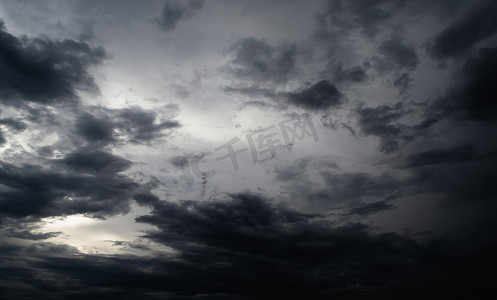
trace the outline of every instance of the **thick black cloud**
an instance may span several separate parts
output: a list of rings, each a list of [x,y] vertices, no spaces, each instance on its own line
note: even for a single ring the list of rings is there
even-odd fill
[[[0,119],[0,125],[4,125],[16,131],[22,131],[27,128],[27,126],[24,122],[10,118],[5,118],[7,119]]]
[[[103,217],[128,212],[133,193],[140,191],[140,185],[118,173],[128,168],[131,162],[102,151],[86,151],[80,150],[67,155],[63,160],[53,161],[54,165],[53,169],[30,165],[15,165],[4,162],[0,162],[0,218],[8,217],[13,218],[38,218],[52,216],[60,216],[81,213],[96,217]],[[46,162],[48,168],[51,162]]]
[[[401,122],[401,118],[409,113],[400,103],[393,106],[387,105],[372,107],[359,106],[356,111],[359,117],[358,124],[362,132],[367,135],[373,135],[380,138],[380,151],[387,153],[391,153],[397,150],[402,143],[411,141],[430,131],[433,126],[443,120],[461,121],[465,120],[481,122],[491,131],[494,125],[487,124],[494,122],[497,111],[495,84],[493,73],[497,66],[497,48],[482,48],[475,55],[467,58],[460,69],[456,73],[454,82],[443,95],[428,103],[428,107],[424,110],[422,116],[424,120],[414,125],[408,125]],[[394,83],[402,90],[409,86],[409,73],[404,73]],[[479,142],[486,144],[485,139]]]
[[[76,171],[88,173],[96,173],[100,172],[105,169],[112,167],[113,172],[123,171],[129,168],[131,164],[131,162],[122,158],[101,150],[93,150],[81,149],[71,153],[61,160],[63,164]]]
[[[372,58],[373,63],[372,65],[381,76],[388,75],[391,79],[394,86],[399,89],[400,94],[404,94],[408,89],[412,80],[410,74],[415,69],[419,63],[419,59],[414,46],[405,43],[404,38],[400,36],[396,36],[385,40],[378,46],[379,55]]]
[[[347,213],[349,215],[353,215],[366,216],[393,209],[395,206],[390,203],[390,199],[386,200],[378,201],[367,203],[361,203],[360,205],[356,205],[350,209]]]
[[[268,83],[268,81],[277,84],[286,82],[289,78],[297,69],[295,60],[296,60],[297,49],[295,44],[284,44],[274,47],[267,43],[267,41],[254,38],[247,38],[238,42],[231,47],[231,52],[235,54],[234,58],[229,67],[230,72],[240,79],[249,79],[256,82]]]
[[[0,19],[0,94],[3,103],[16,103],[16,101],[25,100],[40,103],[52,103],[60,101],[70,101],[76,99],[78,89],[94,92],[98,90],[93,78],[89,72],[89,67],[101,64],[108,56],[104,48],[100,47],[95,48],[85,42],[68,39],[60,41],[46,38],[18,38],[7,32],[4,23]]]
[[[238,193],[223,201],[169,203],[164,201],[155,204],[151,215],[141,217],[137,220],[157,226],[158,230],[148,233],[149,238],[174,248],[179,253],[174,256],[149,257],[84,255],[69,247],[42,243],[25,246],[4,243],[0,244],[0,262],[2,297],[6,299],[90,299],[197,299],[201,294],[204,299],[389,299],[438,299],[481,296],[492,288],[492,281],[489,276],[497,267],[492,259],[495,244],[463,244],[439,240],[421,245],[409,238],[392,233],[374,233],[367,225],[357,224],[335,225],[317,215],[299,213],[282,205],[272,205],[258,196]]]
[[[122,143],[146,143],[162,135],[163,131],[180,126],[176,121],[160,120],[159,113],[135,107],[127,109],[93,109],[75,119],[74,144],[87,144],[58,160],[42,161],[40,166],[17,163],[1,163],[0,168],[0,287],[4,299],[362,299],[477,299],[493,289],[496,243],[494,214],[497,191],[493,182],[496,159],[495,143],[491,142],[495,109],[492,73],[495,68],[495,49],[487,48],[475,53],[463,63],[460,76],[446,94],[429,107],[421,123],[411,126],[409,111],[418,107],[406,101],[401,105],[360,106],[356,111],[360,132],[380,138],[380,151],[396,154],[379,163],[389,171],[380,175],[342,170],[331,160],[321,159],[311,164],[307,160],[276,171],[276,179],[297,190],[304,197],[291,197],[288,202],[298,204],[318,199],[343,205],[343,215],[332,209],[319,214],[302,213],[253,194],[228,195],[223,201],[214,197],[202,202],[190,201],[173,202],[161,200],[147,189],[120,173],[133,163],[104,149]],[[282,94],[274,84],[284,84],[296,72],[294,45],[270,46],[266,41],[252,40],[245,45],[241,42],[234,47],[233,73],[237,79],[250,79],[246,86],[226,88],[225,92],[237,92],[253,97],[272,98],[311,110],[339,107],[345,98],[330,81],[337,84],[362,83],[368,79],[368,68],[359,61],[331,64],[328,81],[324,80],[295,92]],[[37,233],[23,223],[47,216],[61,216],[80,213],[95,217],[105,217],[128,211],[132,201],[151,209],[151,214],[136,218],[138,222],[156,226],[143,237],[175,250],[165,253],[150,252],[144,257],[117,255],[85,255],[72,248],[39,242],[59,233]],[[373,228],[360,223],[347,223],[353,218],[375,225],[373,215],[383,212],[395,213],[396,199],[405,195],[423,201],[429,198],[439,203],[463,206],[471,214],[475,209],[487,210],[490,218],[478,213],[464,227],[473,234],[455,242],[442,239],[419,244],[407,235],[375,232]],[[321,19],[323,27],[346,37],[354,35],[359,30],[370,38],[380,37],[377,33],[392,17],[396,9],[406,2],[379,1],[362,2],[329,1],[331,9]],[[411,71],[418,63],[416,52],[398,37],[381,43],[378,50],[391,65],[387,72],[393,72],[394,85],[403,91],[409,87]],[[162,15],[170,17],[163,30],[171,30],[189,15],[184,5],[179,13],[172,6]],[[2,119],[0,123],[7,139],[12,133],[26,128],[20,119]],[[113,241],[115,246],[147,249],[145,245],[124,241]],[[179,156],[170,161],[178,168],[186,167],[188,157]],[[414,139],[421,139],[420,148],[410,143],[407,154],[401,144]],[[388,162],[404,158],[398,170],[388,170]],[[469,40],[466,52],[485,37],[476,33],[476,40]],[[437,123],[439,131],[421,135]],[[469,123],[477,129],[458,132]],[[308,174],[308,169],[315,169],[314,178]],[[451,57],[459,55],[443,53],[438,56]],[[420,212],[419,221],[424,222],[425,215]],[[47,103],[51,101],[27,99],[31,101]],[[454,208],[447,206],[439,209],[445,211]],[[417,202],[406,203],[417,208]],[[455,128],[446,128],[445,121]]]
[[[25,225],[25,224],[13,222],[9,222],[8,226],[2,234],[3,237],[12,237],[18,239],[30,240],[37,241],[44,240],[55,237],[61,234],[61,232],[53,232],[41,233],[33,232],[33,230],[38,228],[33,228]]]
[[[447,95],[435,101],[433,111],[439,111],[443,116],[447,116],[478,121],[491,121],[496,119],[497,113],[497,92],[495,88],[496,82],[494,74],[497,67],[497,48],[483,48],[478,51],[475,56],[467,59],[454,85],[449,88]]]
[[[476,3],[472,8],[459,18],[452,24],[437,35],[432,45],[428,48],[428,52],[437,59],[441,59],[460,56],[466,53],[474,47],[478,43],[488,38],[497,33],[497,21],[495,17],[497,13],[497,2],[490,0],[483,0]]]
[[[402,38],[396,37],[384,41],[380,44],[379,48],[379,52],[385,56],[385,64],[392,64],[397,67],[405,68],[411,70],[415,68],[419,62],[417,55],[413,47],[407,45],[403,42]]]
[[[467,146],[462,146],[451,149],[434,149],[422,152],[411,154],[406,158],[406,167],[410,168],[424,166],[429,165],[433,165],[447,163],[463,163],[472,160],[476,159],[475,147],[471,145],[465,145]]]
[[[3,125],[8,128],[7,132],[12,131],[15,133],[21,132],[27,128],[27,126],[24,122],[16,120],[12,118],[7,118],[3,119],[0,119],[0,125]],[[4,136],[4,132],[0,129],[0,147],[6,144],[7,140]]]
[[[77,119],[76,128],[77,132],[87,140],[93,142],[100,142],[107,143],[113,141],[113,129],[114,125],[110,119],[108,118],[99,119],[88,113],[86,113]]]
[[[149,141],[161,135],[162,130],[176,128],[180,126],[179,122],[172,120],[167,120],[156,124],[156,113],[152,111],[142,109],[138,107],[134,107],[132,108],[122,109],[116,112],[119,120],[117,127],[122,129],[131,136],[131,142],[140,142]]]
[[[495,149],[493,153],[478,154],[471,146],[461,146],[448,150],[441,150],[437,149],[413,154],[406,158],[408,167],[412,168],[413,173],[409,178],[405,180],[404,185],[409,187],[412,194],[436,193],[441,199],[445,199],[449,204],[468,203],[473,203],[475,208],[486,202],[485,206],[487,211],[496,211],[495,200],[497,196],[497,188],[492,182],[494,166],[497,161],[497,157]],[[479,219],[488,222],[482,215]],[[468,224],[469,228],[474,224]]]
[[[288,101],[294,105],[314,110],[322,109],[326,109],[332,107],[339,107],[343,102],[343,96],[338,90],[335,85],[331,83],[327,80],[322,80],[305,89],[301,91],[288,94]]]
[[[158,27],[162,30],[166,32],[174,30],[179,22],[186,19],[190,17],[199,11],[203,6],[203,0],[190,0],[186,3],[167,1],[162,9],[160,16],[153,18],[153,20]]]
[[[164,131],[170,129],[176,128],[180,126],[179,122],[172,120],[159,120],[156,111],[148,110],[135,106],[134,107],[115,110],[99,108],[94,115],[87,112],[78,118],[75,124],[76,128],[76,133],[89,142],[105,145],[113,142],[140,143],[146,143],[165,135]]]
[[[359,116],[359,126],[364,134],[376,136],[380,138],[380,149],[382,152],[389,153],[396,151],[399,147],[401,139],[407,139],[403,136],[405,125],[395,123],[406,113],[402,109],[400,103],[394,107],[386,105],[373,108],[369,107],[360,107],[356,110]]]

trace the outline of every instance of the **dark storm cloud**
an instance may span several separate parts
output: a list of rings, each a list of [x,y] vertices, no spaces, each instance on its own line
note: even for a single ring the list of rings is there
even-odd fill
[[[180,22],[190,17],[202,9],[203,5],[203,0],[190,0],[186,3],[182,2],[167,1],[162,9],[160,16],[153,18],[154,23],[162,30],[166,32],[174,30],[178,24]]]
[[[477,121],[491,121],[496,119],[497,113],[497,103],[496,78],[494,74],[497,69],[497,48],[482,48],[472,57],[468,58],[456,80],[455,84],[451,86],[447,93],[447,95],[435,101],[433,110],[438,112],[445,116],[449,116]]]
[[[375,107],[365,107],[364,103],[359,104],[355,111],[358,117],[358,125],[361,132],[367,136],[370,135],[378,137],[380,141],[379,150],[387,154],[396,152],[405,144],[411,143],[422,140],[431,132],[433,127],[445,117],[438,110],[439,108],[433,109],[431,104],[422,114],[421,119],[418,123],[412,124],[407,124],[402,121],[403,118],[413,112],[414,108],[399,102],[393,105],[383,105]]]
[[[71,153],[61,160],[62,163],[75,171],[91,173],[97,173],[103,170],[112,166],[113,172],[123,171],[129,168],[131,164],[131,162],[122,158],[101,150],[93,150],[81,149]]]
[[[275,167],[274,180],[289,197],[279,196],[287,205],[263,195],[246,192],[212,197],[204,201],[172,201],[161,199],[150,191],[159,183],[140,184],[122,174],[134,163],[113,153],[110,148],[131,143],[149,143],[181,125],[159,109],[86,107],[65,120],[59,111],[50,107],[29,110],[26,119],[1,119],[0,143],[35,122],[55,128],[60,141],[55,144],[38,148],[39,155],[51,156],[58,149],[67,155],[57,159],[44,160],[21,152],[0,165],[0,287],[2,299],[398,299],[484,299],[495,292],[496,254],[495,221],[497,186],[494,182],[497,153],[495,138],[495,77],[497,48],[486,48],[472,52],[474,45],[495,33],[495,22],[480,7],[495,8],[491,2],[480,1],[474,9],[438,35],[429,53],[438,59],[459,56],[461,69],[445,94],[423,106],[410,102],[367,107],[365,103],[344,112],[357,118],[343,121],[332,108],[342,108],[354,93],[345,98],[346,86],[368,84],[380,67],[401,93],[409,88],[415,69],[422,58],[408,42],[412,36],[388,38],[391,31],[405,26],[402,16],[395,15],[408,1],[377,0],[333,1],[318,15],[319,27],[314,39],[326,43],[324,64],[327,70],[312,78],[313,83],[296,90],[281,91],[296,72],[300,48],[292,44],[270,45],[267,41],[251,38],[240,41],[231,48],[233,59],[227,67],[237,82],[223,91],[261,98],[245,103],[267,107],[266,97],[278,105],[289,104],[322,113],[322,125],[332,128],[345,127],[357,138],[361,134],[378,138],[380,151],[391,154],[379,163],[370,160],[379,153],[366,153],[366,158],[354,151],[343,156],[310,157]],[[0,34],[0,82],[0,96],[7,100],[24,99],[34,102],[47,103],[76,98],[76,90],[86,84],[95,90],[87,67],[101,62],[85,63],[96,49],[67,51],[64,42],[11,37],[2,27]],[[122,250],[140,249],[145,256],[84,254],[68,246],[49,244],[45,240],[57,236],[59,232],[37,233],[40,218],[76,214],[102,218],[128,212],[133,202],[151,211],[135,219],[139,224],[152,226],[136,241],[105,241]],[[440,223],[452,217],[464,230],[448,232],[461,238],[453,241],[441,233],[423,237],[422,242],[411,239],[418,227],[402,234],[382,231],[378,223],[397,228],[405,224],[416,223],[422,227],[440,216]],[[201,8],[202,1],[167,2],[155,23],[165,31],[170,31]],[[359,36],[379,45],[372,58],[377,57],[382,65],[353,59],[337,50],[349,39]],[[15,76],[37,82],[38,77],[53,74],[62,77],[72,67],[76,73],[56,88],[35,86],[36,95],[6,79]],[[176,156],[168,161],[178,169],[189,167],[189,156]],[[414,1],[413,6],[439,6],[430,1]],[[83,57],[81,69],[72,65],[74,57]],[[23,59],[6,60],[9,49]],[[465,210],[462,218],[451,210],[456,206]],[[315,213],[305,213],[290,207],[307,208]],[[432,211],[426,212],[422,202],[430,202]],[[452,43],[462,48],[456,51],[445,47]],[[369,149],[368,140],[355,143]],[[51,57],[51,47],[57,48],[56,59]],[[456,34],[462,35],[461,41],[453,42]],[[67,144],[78,145],[69,153]],[[42,59],[35,60],[31,55],[43,55]],[[30,76],[32,68],[42,71]],[[409,220],[397,220],[406,213]],[[62,140],[66,132],[70,141]],[[11,91],[4,92],[7,82]],[[30,146],[38,140],[27,141]]]
[[[4,125],[7,129],[6,133],[7,132],[12,131],[15,133],[21,132],[27,128],[27,125],[23,122],[16,120],[12,118],[6,118],[4,119],[0,119],[0,125]],[[7,140],[4,136],[4,131],[0,130],[0,147],[5,144]]]
[[[322,80],[303,90],[298,92],[289,93],[287,97],[289,102],[294,105],[302,107],[313,110],[325,109],[333,107],[339,107],[343,102],[343,96],[338,90],[335,85],[331,83],[327,80]]]
[[[86,113],[77,119],[76,124],[76,133],[80,135],[89,142],[99,143],[103,145],[114,142],[139,143],[146,143],[165,135],[164,131],[170,129],[180,127],[179,121],[171,120],[159,120],[157,112],[134,106],[135,107],[114,110],[99,108],[94,115]]]
[[[493,166],[497,163],[497,159],[495,154],[485,159],[477,159],[463,163],[448,162],[445,158],[441,158],[439,163],[433,163],[420,166],[413,172],[413,176],[406,182],[416,194],[431,193],[437,193],[441,199],[446,199],[449,204],[468,203],[472,203],[476,206],[479,203],[486,203],[487,211],[495,211],[496,209],[494,202],[497,192],[497,188],[492,180],[495,171]],[[461,160],[461,157],[455,158]]]
[[[7,32],[4,23],[0,19],[0,95],[4,103],[17,103],[13,101],[26,100],[39,103],[51,103],[61,101],[69,101],[77,98],[77,89],[94,92],[98,90],[93,78],[88,71],[89,67],[101,64],[108,56],[104,48],[100,47],[95,48],[85,42],[68,39],[60,41],[47,38],[38,38],[16,37]]]
[[[364,173],[341,172],[338,167],[330,165],[333,170],[318,171],[326,185],[322,188],[311,183],[316,181],[309,180],[308,169],[314,169],[315,164],[309,160],[297,161],[292,165],[276,169],[276,180],[296,189],[291,192],[291,197],[297,196],[308,200],[317,207],[340,208],[345,210],[345,215],[360,215],[365,216],[395,208],[395,199],[405,196],[436,194],[438,199],[444,199],[446,205],[457,205],[461,203],[479,203],[486,202],[489,210],[497,209],[491,202],[497,194],[496,186],[492,184],[494,168],[497,158],[497,147],[489,143],[483,143],[475,146],[466,144],[446,149],[437,148],[408,154],[400,167],[409,172],[404,177],[397,177],[389,172],[379,175]],[[326,163],[320,159],[321,167]],[[484,149],[478,149],[483,145],[488,146]]]
[[[311,85],[309,83],[304,88],[296,90],[292,92],[277,92],[273,89],[261,88],[257,86],[243,87],[225,87],[224,91],[228,93],[235,93],[247,96],[251,99],[268,99],[272,102],[261,100],[250,100],[243,102],[241,108],[248,106],[253,106],[261,108],[272,108],[279,110],[288,108],[288,104],[299,107],[311,110],[325,110],[329,108],[339,108],[345,102],[343,94],[339,92],[336,86],[327,80],[323,80]],[[343,74],[339,81],[345,81],[354,80],[347,74]]]
[[[186,167],[189,166],[189,157],[185,156],[175,156],[170,159],[171,164],[177,168],[181,169]]]
[[[387,105],[371,108],[373,107],[364,107],[360,106],[357,110],[359,117],[359,127],[364,134],[376,136],[380,138],[380,150],[386,153],[390,153],[398,149],[401,139],[406,139],[404,132],[405,126],[401,124],[396,123],[405,113],[399,102],[397,105],[393,107]]]
[[[412,83],[412,79],[409,74],[410,73],[402,73],[401,75],[396,77],[393,82],[393,85],[397,88],[399,89],[401,94],[405,92],[410,86],[411,81]]]
[[[393,209],[395,206],[390,203],[389,204],[390,200],[381,200],[383,201],[378,201],[367,203],[361,203],[363,204],[353,206],[347,213],[349,215],[353,215],[355,214],[361,216],[366,216]]]
[[[359,200],[365,197],[370,198],[378,197],[383,198],[392,193],[397,193],[401,191],[402,186],[402,182],[388,174],[384,174],[380,176],[376,176],[366,173],[338,173],[322,172],[322,176],[327,184],[326,195],[332,202],[333,200],[342,202]]]
[[[410,74],[417,66],[420,63],[414,46],[406,44],[403,37],[397,36],[384,40],[378,47],[378,51],[380,55],[372,58],[372,65],[377,72],[382,75],[386,75],[390,76],[394,87],[398,88],[400,95],[404,94],[409,88],[412,80]]]
[[[396,37],[382,42],[379,47],[379,51],[385,58],[384,64],[393,64],[397,68],[405,68],[411,70],[415,68],[419,63],[417,55],[413,47],[405,44],[402,38]]]
[[[321,12],[315,16],[316,26],[312,37],[312,44],[309,51],[318,56],[322,53],[320,60],[324,61],[325,69],[323,73],[328,75],[335,82],[362,83],[369,79],[373,79],[373,73],[368,77],[367,71],[371,67],[382,74],[405,67],[413,68],[417,63],[416,54],[411,46],[405,44],[401,35],[384,41],[377,46],[380,55],[365,57],[359,54],[352,41],[366,38],[366,41],[374,41],[378,32],[394,34],[400,29],[394,20],[395,14],[405,7],[406,1],[377,0],[371,1],[350,1],[328,0],[325,4]],[[357,66],[357,60],[364,62],[362,66]]]
[[[23,122],[10,118],[6,118],[4,119],[0,119],[0,125],[4,125],[12,129],[17,132],[22,131],[27,128],[27,125]]]
[[[434,149],[422,152],[411,154],[406,158],[407,165],[405,166],[410,168],[415,167],[440,164],[447,163],[463,163],[471,160],[476,158],[475,147],[471,145],[465,145],[467,146],[462,146],[451,149]]]
[[[160,136],[162,131],[168,129],[176,128],[180,126],[179,122],[172,120],[168,120],[158,123],[156,121],[157,117],[155,112],[143,109],[139,107],[133,107],[116,111],[118,119],[120,118],[117,127],[123,129],[131,138],[130,142],[146,142]]]
[[[477,43],[489,38],[497,33],[497,20],[495,16],[497,13],[497,2],[490,0],[479,1],[464,14],[460,17],[452,24],[446,28],[436,36],[433,44],[429,46],[428,51],[435,58],[441,59],[460,56],[466,53],[474,47]]]
[[[253,38],[247,38],[238,42],[231,47],[231,52],[235,55],[228,70],[239,79],[249,79],[253,81],[267,83],[268,81],[276,84],[285,83],[288,79],[297,69],[295,63],[297,52],[296,44],[284,44],[274,47],[270,45],[267,41]]]
[[[129,162],[123,159],[101,151],[95,151],[89,152],[77,151],[68,155],[63,160],[52,162],[60,167],[57,171],[34,165],[15,165],[4,162],[0,163],[0,217],[23,218],[28,217],[37,218],[51,216],[60,216],[81,213],[96,217],[103,217],[120,213],[128,212],[133,192],[139,190],[140,185],[117,173],[129,167]]]
[[[435,149],[413,153],[407,156],[401,166],[409,173],[402,177],[396,177],[390,171],[380,175],[364,173],[341,172],[339,168],[333,167],[333,170],[318,170],[325,183],[325,187],[313,184],[317,179],[309,179],[308,169],[314,169],[315,164],[309,160],[297,161],[292,165],[276,169],[276,180],[290,187],[290,197],[297,197],[308,200],[314,208],[340,209],[345,216],[367,216],[397,208],[394,200],[406,196],[418,196],[430,194],[437,195],[437,199],[444,199],[446,205],[451,206],[463,203],[475,203],[475,208],[480,203],[486,202],[489,210],[497,209],[495,205],[491,203],[497,193],[496,187],[491,182],[493,178],[492,174],[497,156],[496,147],[482,151],[473,146],[463,145],[447,149]],[[468,230],[481,226],[476,224],[467,226]],[[325,162],[320,160],[321,168]]]
[[[366,225],[352,224],[341,227],[335,227],[325,221],[319,221],[319,215],[303,214],[285,207],[273,205],[258,196],[247,194],[236,194],[229,201],[169,203],[163,202],[156,206],[151,216],[142,216],[136,220],[157,226],[161,230],[149,233],[148,237],[182,251],[181,259],[202,266],[202,270],[209,270],[210,282],[221,282],[221,286],[215,283],[213,292],[223,293],[234,296],[243,296],[249,299],[272,297],[322,297],[334,295],[338,296],[344,290],[359,295],[359,291],[349,290],[351,281],[366,286],[381,286],[386,271],[391,268],[398,269],[409,268],[404,257],[408,256],[414,259],[420,255],[417,243],[392,234],[378,235],[370,234]],[[382,277],[379,281],[371,280],[374,275]],[[201,273],[188,276],[198,277]]]
[[[142,193],[140,194],[135,194],[133,197],[133,198],[139,205],[146,206],[153,206],[158,205],[158,204],[160,200],[157,196],[150,194],[146,194]]]
[[[275,180],[284,186],[288,187],[289,199],[298,198],[307,200],[306,208],[322,211],[326,209],[334,210],[339,209],[345,209],[343,215],[349,216],[355,214],[364,216],[391,209],[395,207],[391,202],[401,195],[403,190],[408,188],[408,184],[403,180],[394,177],[388,172],[379,175],[375,175],[364,172],[343,172],[339,166],[329,158],[318,158],[308,157],[280,167],[275,168]],[[315,183],[323,181],[324,185]]]
[[[251,194],[236,194],[223,201],[219,200],[204,202],[185,201],[180,203],[160,202],[155,205],[151,215],[141,217],[137,220],[159,227],[157,231],[148,233],[149,237],[180,252],[174,256],[137,257],[120,255],[108,256],[85,255],[70,247],[41,243],[25,246],[4,243],[0,245],[0,261],[2,297],[6,299],[89,299],[165,299],[197,299],[199,294],[206,299],[342,299],[383,299],[414,298],[433,299],[481,295],[490,290],[492,281],[489,276],[497,267],[492,259],[494,244],[484,247],[476,243],[466,244],[461,250],[461,241],[451,242],[438,240],[422,245],[406,237],[391,233],[375,233],[366,225],[355,223],[338,226],[315,215],[300,213],[281,205],[271,205],[267,200]]]
[[[93,142],[97,142],[108,143],[113,141],[113,129],[114,125],[109,118],[99,119],[89,113],[85,113],[84,115],[79,118],[76,123],[76,128],[77,132],[87,140]]]
[[[31,240],[35,241],[44,240],[55,237],[61,234],[61,232],[36,233],[34,233],[31,229],[25,230],[20,230],[12,227],[8,229],[7,229],[5,234],[4,232],[4,236],[17,238],[18,239]]]

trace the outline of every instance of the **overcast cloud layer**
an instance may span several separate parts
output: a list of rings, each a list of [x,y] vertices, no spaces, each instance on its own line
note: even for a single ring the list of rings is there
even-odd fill
[[[487,292],[495,293],[497,234],[497,187],[494,174],[497,163],[497,1],[488,0],[462,1],[340,1],[224,1],[220,0],[156,1],[4,1],[0,3],[0,290],[2,299],[482,299]]]

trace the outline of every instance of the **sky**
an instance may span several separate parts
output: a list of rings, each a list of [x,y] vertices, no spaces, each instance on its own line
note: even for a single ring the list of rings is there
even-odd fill
[[[0,2],[0,286],[2,299],[469,299],[477,299],[495,288],[497,237],[495,168],[497,164],[497,2],[492,0],[456,1],[394,0],[297,0],[75,1],[5,1]]]

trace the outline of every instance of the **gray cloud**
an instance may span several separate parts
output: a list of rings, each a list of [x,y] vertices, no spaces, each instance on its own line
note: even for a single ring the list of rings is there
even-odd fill
[[[390,203],[388,203],[392,201],[389,199],[387,200],[378,201],[367,203],[362,203],[359,205],[355,205],[346,213],[349,215],[353,215],[366,216],[393,209],[395,206]]]
[[[297,52],[296,44],[284,44],[274,47],[270,45],[267,41],[253,38],[246,38],[234,44],[231,48],[231,53],[234,53],[234,57],[229,67],[230,72],[240,79],[249,79],[256,82],[265,82],[269,81],[277,84],[286,82],[289,78],[297,69],[295,61]]]
[[[245,95],[251,97],[259,97],[272,98],[276,96],[275,92],[268,89],[262,88],[256,85],[253,85],[249,87],[225,87],[224,90],[227,93],[236,93]]]
[[[382,25],[391,20],[395,13],[405,5],[406,1],[379,0],[369,1],[363,0],[351,2],[347,1],[335,1],[331,0],[326,2],[326,6],[324,10],[318,17],[318,21],[322,26],[325,31],[334,30],[344,32],[359,29],[361,33],[369,37],[374,37]]]
[[[357,66],[349,68],[344,70],[342,65],[338,65],[335,69],[333,79],[339,82],[353,82],[358,83],[365,82],[368,78],[367,74],[367,70],[369,67],[368,63],[363,66]]]
[[[117,127],[125,130],[131,137],[131,142],[138,142],[149,141],[161,135],[161,131],[168,129],[176,128],[180,126],[179,122],[172,120],[166,120],[156,124],[157,117],[155,112],[143,109],[139,107],[133,107],[116,111],[117,116],[119,119]]]
[[[78,150],[69,154],[63,159],[61,161],[62,163],[73,170],[85,173],[97,173],[103,170],[112,166],[113,172],[123,171],[129,168],[132,162],[116,156],[104,151],[100,150],[78,149]]]
[[[417,66],[419,62],[417,55],[413,47],[407,45],[403,42],[402,38],[397,37],[382,41],[379,47],[379,51],[385,58],[384,65],[393,64],[397,67],[404,68],[411,70]]]
[[[153,18],[153,20],[158,27],[162,30],[166,32],[174,30],[179,23],[189,18],[195,14],[202,9],[203,5],[203,0],[190,0],[187,2],[176,2],[167,0],[162,9],[161,14],[157,17]]]

